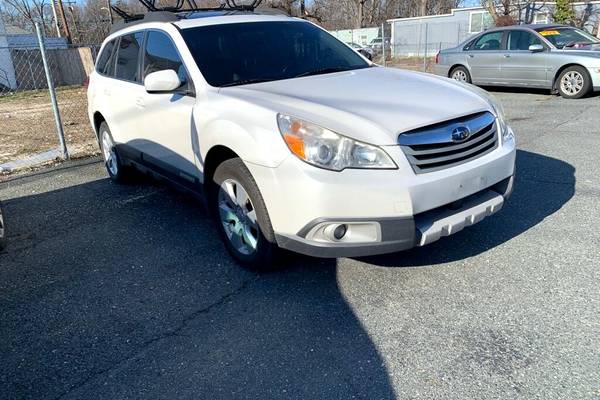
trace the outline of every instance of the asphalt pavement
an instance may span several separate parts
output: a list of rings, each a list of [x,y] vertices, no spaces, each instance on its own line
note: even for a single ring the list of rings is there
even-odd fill
[[[600,97],[569,101],[541,92],[493,91],[502,102],[518,138],[517,181],[514,195],[500,213],[433,245],[396,254],[358,259],[319,260],[300,256],[289,258],[277,273],[257,274],[240,269],[228,256],[200,201],[155,182],[121,186],[111,183],[98,160],[85,160],[15,178],[0,184],[9,234],[9,247],[0,254],[0,399],[13,399],[575,399],[600,400]]]

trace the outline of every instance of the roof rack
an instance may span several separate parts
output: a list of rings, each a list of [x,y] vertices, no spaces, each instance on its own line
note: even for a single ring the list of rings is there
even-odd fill
[[[207,8],[197,7],[195,0],[177,0],[174,6],[162,7],[156,6],[156,0],[138,0],[149,12],[145,14],[131,14],[115,5],[110,5],[111,9],[123,20],[113,24],[110,34],[136,23],[147,22],[175,22],[181,18],[177,14],[182,15],[186,13],[205,12],[216,12],[220,11],[227,12],[253,12],[260,4],[263,0],[252,0],[252,4],[242,4],[238,5],[235,0],[227,0],[219,7],[209,7]],[[183,8],[185,1],[187,1],[189,8]]]

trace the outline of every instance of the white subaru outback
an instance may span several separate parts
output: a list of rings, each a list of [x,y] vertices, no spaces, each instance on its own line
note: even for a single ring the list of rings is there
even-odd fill
[[[213,11],[176,13],[155,12],[115,28],[103,45],[89,85],[89,116],[98,137],[108,172],[113,181],[122,181],[135,169],[156,175],[192,192],[204,195],[230,253],[243,265],[261,269],[272,265],[279,248],[320,257],[361,256],[393,252],[430,243],[475,223],[498,211],[512,191],[515,160],[515,139],[498,103],[482,90],[442,77],[376,66],[318,26],[304,20],[258,12]]]

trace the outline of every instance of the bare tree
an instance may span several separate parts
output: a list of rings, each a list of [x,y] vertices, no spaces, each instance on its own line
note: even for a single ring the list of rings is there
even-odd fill
[[[46,0],[1,0],[0,4],[9,22],[26,30],[31,30],[35,22],[40,22],[43,26],[45,30],[49,21],[48,15],[45,11],[45,7],[49,4]]]

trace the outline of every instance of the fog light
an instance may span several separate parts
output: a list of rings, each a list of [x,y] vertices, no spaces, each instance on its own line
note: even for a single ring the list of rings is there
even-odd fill
[[[347,225],[343,224],[341,224],[336,227],[333,233],[334,238],[337,240],[341,240],[345,235],[347,231]]]

